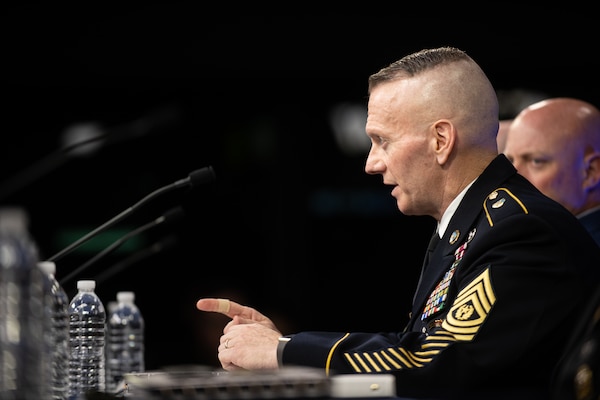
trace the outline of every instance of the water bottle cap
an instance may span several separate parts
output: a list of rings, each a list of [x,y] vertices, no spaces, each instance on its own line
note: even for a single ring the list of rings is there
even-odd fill
[[[91,290],[95,289],[96,284],[95,280],[79,280],[77,283],[77,289],[84,289]]]
[[[26,210],[20,207],[16,206],[12,207],[9,206],[5,207],[0,207],[0,231],[23,233],[25,233],[28,227],[29,223],[29,218],[28,214]]]
[[[118,302],[129,302],[133,303],[135,296],[134,292],[130,291],[121,291],[119,292],[118,292],[116,297]]]
[[[54,275],[56,271],[56,266],[55,262],[51,261],[42,261],[38,262],[38,267],[45,273],[49,275]]]

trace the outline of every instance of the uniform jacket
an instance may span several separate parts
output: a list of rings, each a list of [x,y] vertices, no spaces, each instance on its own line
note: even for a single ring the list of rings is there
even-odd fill
[[[451,220],[442,239],[431,255],[416,293],[408,325],[397,332],[302,332],[291,336],[282,353],[282,365],[299,365],[324,368],[328,374],[349,373],[386,373],[395,375],[398,395],[429,398],[492,398],[495,393],[511,393],[498,398],[547,398],[551,380],[572,328],[600,278],[600,250],[576,218],[563,207],[543,195],[517,172],[504,155],[498,155],[468,190]],[[402,265],[396,270],[365,277],[376,284],[377,280],[400,276]],[[382,304],[378,299],[365,299],[366,303]],[[389,304],[390,314],[402,313]]]
[[[584,215],[579,218],[580,221],[592,236],[598,245],[600,245],[600,209],[596,210]]]

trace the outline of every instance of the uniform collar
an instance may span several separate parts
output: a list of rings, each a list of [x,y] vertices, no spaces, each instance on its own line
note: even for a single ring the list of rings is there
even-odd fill
[[[468,190],[473,184],[477,179],[477,177],[463,189],[453,200],[445,211],[440,221],[438,221],[437,232],[440,238],[443,237],[449,223],[451,219],[465,195]]]

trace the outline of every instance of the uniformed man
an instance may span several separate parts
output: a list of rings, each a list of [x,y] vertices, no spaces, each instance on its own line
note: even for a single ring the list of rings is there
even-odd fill
[[[269,318],[254,309],[228,300],[209,298],[198,300],[198,310],[220,312],[233,319],[226,325],[218,347],[220,361],[224,369],[270,369],[291,365],[322,368],[328,374],[394,374],[397,395],[415,398],[471,398],[548,399],[554,370],[566,346],[569,335],[599,280],[600,250],[575,217],[562,206],[542,194],[517,172],[509,160],[497,152],[498,104],[494,88],[477,63],[462,50],[447,47],[419,51],[389,65],[370,77],[366,133],[372,141],[365,168],[368,174],[381,175],[385,185],[389,185],[400,211],[407,215],[430,215],[438,222],[431,253],[427,258],[414,297],[409,324],[395,332],[301,332],[284,336]],[[376,284],[378,279],[389,279],[401,273],[393,260],[405,251],[401,246],[386,249],[377,246],[377,237],[385,232],[367,231],[363,240],[375,251],[391,254],[388,266],[369,266],[379,273],[356,278]],[[401,312],[391,304],[380,304],[376,298],[364,298],[365,307],[388,307],[390,318]]]

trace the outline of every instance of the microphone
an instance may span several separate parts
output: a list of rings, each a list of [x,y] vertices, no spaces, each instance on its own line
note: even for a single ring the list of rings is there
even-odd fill
[[[47,259],[47,261],[55,261],[59,259],[95,236],[122,220],[148,202],[162,194],[169,192],[173,190],[188,186],[192,188],[199,185],[213,182],[216,178],[214,171],[211,165],[191,172],[188,176],[173,183],[162,187],[156,190],[143,198],[132,206],[123,211],[102,225],[98,227]]]
[[[173,223],[182,219],[184,215],[184,211],[181,207],[177,207],[170,210],[163,215],[148,223],[128,233],[120,238],[96,255],[61,279],[59,283],[63,286],[75,276],[87,269],[93,264],[103,257],[111,253],[132,237],[159,225]]]

